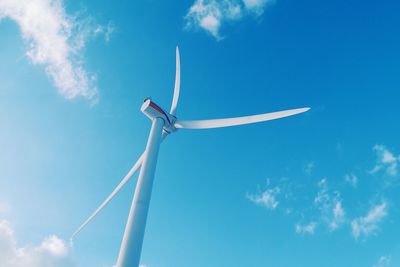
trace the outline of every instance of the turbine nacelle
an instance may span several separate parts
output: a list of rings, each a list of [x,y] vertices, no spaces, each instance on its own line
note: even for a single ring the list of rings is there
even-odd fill
[[[174,125],[176,121],[176,117],[171,114],[167,112],[149,98],[146,98],[144,102],[141,107],[141,111],[151,120],[153,120],[157,118],[159,118],[163,119],[164,123],[163,130],[167,133],[171,133],[177,130],[175,126]]]

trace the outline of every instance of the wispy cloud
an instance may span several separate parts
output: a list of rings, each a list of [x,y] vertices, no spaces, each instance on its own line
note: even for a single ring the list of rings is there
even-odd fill
[[[95,75],[89,73],[85,70],[82,52],[88,37],[95,34],[95,30],[99,33],[110,33],[110,30],[104,29],[100,26],[94,25],[90,18],[83,18],[79,19],[75,16],[68,15],[64,6],[63,0],[2,0],[0,3],[0,19],[7,18],[13,21],[19,26],[22,37],[27,44],[27,56],[33,64],[42,65],[58,90],[60,94],[69,99],[81,96],[92,100],[96,98],[97,94],[97,89],[95,83],[96,79]]]
[[[311,222],[309,223],[304,225],[300,224],[296,224],[295,226],[295,230],[297,234],[314,234],[315,232],[316,226],[317,226],[316,222]]]
[[[109,40],[110,42],[111,36],[114,33],[115,29],[114,23],[110,22],[105,26],[99,25],[98,25],[94,28],[93,32],[95,36],[102,35],[103,35],[105,40],[108,44]]]
[[[400,161],[400,156],[396,156],[383,145],[375,145],[372,149],[376,152],[377,158],[377,162],[373,169],[369,172],[374,173],[376,173],[382,170],[388,175],[391,176],[396,176],[398,172],[398,164]]]
[[[378,261],[373,267],[386,267],[390,266],[391,260],[391,258],[387,256],[381,256]]]
[[[330,196],[328,193],[328,182],[326,178],[322,178],[318,183],[318,186],[319,190],[317,193],[316,197],[314,198],[314,202],[320,209],[324,211],[328,209],[330,205]]]
[[[185,29],[200,29],[204,30],[218,40],[223,38],[220,33],[220,30],[224,23],[230,23],[238,21],[249,15],[260,16],[264,11],[267,5],[274,2],[274,0],[196,0],[190,8],[185,18]]]
[[[258,15],[260,15],[264,12],[265,8],[268,4],[271,4],[275,1],[271,0],[243,0],[243,1],[245,8],[251,12],[253,12]]]
[[[309,175],[312,173],[315,167],[315,163],[311,161],[312,162],[308,162],[304,167],[304,172]]]
[[[346,174],[344,178],[346,182],[347,183],[351,185],[352,187],[356,188],[358,184],[358,177],[356,175],[352,174]]]
[[[354,219],[351,223],[352,232],[353,236],[357,239],[363,236],[367,237],[371,235],[371,234],[375,234],[378,229],[378,225],[384,218],[387,214],[387,204],[386,202],[382,202],[381,204],[373,206],[370,210],[366,216],[361,217]]]
[[[350,229],[349,236],[354,238],[357,242],[358,239],[364,240],[368,236],[378,234],[380,229],[381,225],[388,213],[388,201],[374,202],[375,204],[363,214],[355,214],[356,208],[360,203],[368,200],[375,201],[377,196],[381,196],[381,199],[386,199],[380,194],[364,195],[360,197],[360,194],[354,194],[354,191],[348,191],[348,185],[355,188],[361,184],[359,178],[353,172],[342,176],[342,180],[323,178],[315,183],[316,190],[314,195],[310,195],[311,190],[309,181],[311,177],[306,177],[306,185],[297,179],[289,178],[282,179],[273,185],[268,178],[266,190],[258,190],[258,194],[247,194],[247,198],[257,205],[265,207],[270,210],[274,210],[283,211],[286,216],[294,218],[299,223],[295,224],[296,233],[301,234],[313,234],[320,230],[324,230],[324,226],[330,233],[345,228]],[[398,163],[400,160],[400,156],[392,152],[382,145],[377,145],[372,148],[377,154],[376,172],[387,173],[387,176],[394,175],[397,171]],[[313,167],[312,161],[302,166],[302,175],[307,174],[307,167]],[[378,184],[384,185],[392,177],[385,177],[385,179],[377,179]],[[394,179],[399,178],[396,175]]]
[[[280,194],[281,191],[279,187],[275,187],[273,188],[269,188],[259,194],[248,194],[246,195],[249,200],[258,205],[260,205],[272,210],[276,209],[279,203],[277,199],[277,195]]]
[[[332,212],[332,217],[329,223],[329,226],[332,231],[337,229],[341,224],[345,222],[345,212],[342,206],[342,202],[337,200],[336,199]]]
[[[331,231],[335,230],[345,222],[345,213],[340,195],[340,193],[336,191],[332,192],[329,188],[328,184],[328,180],[325,178],[319,181],[318,184],[319,191],[314,199],[314,203],[320,211],[321,215],[321,220],[327,223],[328,226]]]
[[[0,220],[0,252],[1,266],[4,267],[72,267],[74,265],[70,257],[70,250],[63,240],[54,235],[52,235],[44,239],[39,245],[33,246],[18,247],[14,231],[10,223],[4,220]]]

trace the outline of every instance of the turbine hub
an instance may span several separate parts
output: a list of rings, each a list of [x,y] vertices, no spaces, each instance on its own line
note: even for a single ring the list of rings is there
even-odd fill
[[[168,133],[171,133],[176,131],[177,130],[175,126],[174,125],[176,121],[176,117],[170,114],[163,109],[153,101],[149,98],[146,98],[144,102],[141,107],[141,111],[151,120],[156,119],[154,118],[159,118],[163,119],[164,123],[163,130]]]

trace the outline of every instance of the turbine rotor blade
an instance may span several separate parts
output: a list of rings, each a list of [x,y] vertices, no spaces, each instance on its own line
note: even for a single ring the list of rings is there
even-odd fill
[[[276,112],[247,116],[232,118],[218,119],[202,120],[182,121],[178,121],[174,124],[176,128],[189,129],[202,129],[215,128],[235,126],[239,125],[256,123],[266,121],[278,119],[294,115],[308,111],[311,108],[298,108],[300,109],[295,109]]]
[[[174,93],[170,111],[170,114],[175,115],[178,101],[180,92],[180,56],[179,49],[180,48],[176,47],[176,73],[175,80]]]
[[[72,234],[71,239],[75,237],[80,231],[94,219],[98,214],[113,198],[123,187],[130,179],[137,170],[138,170],[142,163],[146,152],[144,152],[136,162],[131,169],[121,181],[118,185],[108,197],[103,202],[88,218],[76,231]]]

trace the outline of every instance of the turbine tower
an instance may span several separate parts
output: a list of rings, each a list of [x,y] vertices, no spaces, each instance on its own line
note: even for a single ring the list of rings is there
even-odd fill
[[[176,118],[176,111],[180,90],[180,56],[178,47],[176,47],[176,72],[174,92],[171,108],[169,112],[166,111],[149,98],[145,99],[141,107],[141,111],[152,121],[151,129],[145,150],[128,173],[110,195],[106,199],[82,225],[73,233],[72,238],[78,234],[111,200],[129,180],[136,171],[140,168],[139,177],[136,186],[126,226],[117,261],[116,267],[135,267],[139,266],[141,252],[151,195],[160,143],[169,135],[180,129],[202,129],[226,127],[260,122],[283,118],[305,112],[310,108],[302,108],[262,114],[242,117],[218,119],[204,120],[181,121]]]

